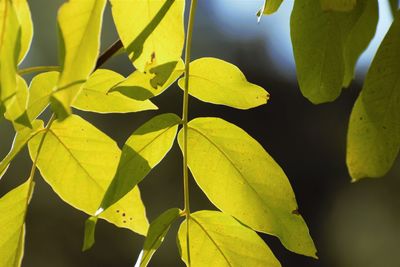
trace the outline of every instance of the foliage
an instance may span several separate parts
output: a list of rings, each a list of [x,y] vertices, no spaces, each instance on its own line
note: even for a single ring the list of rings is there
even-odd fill
[[[185,42],[185,0],[146,1],[138,0],[110,0],[114,22],[120,39],[99,57],[100,37],[106,0],[70,0],[63,4],[58,14],[60,66],[40,66],[20,70],[19,65],[28,52],[33,32],[27,0],[0,0],[0,99],[1,115],[13,125],[16,133],[9,153],[0,163],[0,177],[4,175],[13,158],[27,145],[33,164],[30,175],[24,184],[11,191],[0,199],[0,266],[20,266],[23,254],[26,216],[29,201],[33,194],[35,170],[39,170],[42,177],[62,200],[90,216],[85,225],[84,251],[94,245],[96,223],[99,218],[147,237],[135,266],[147,266],[152,256],[161,245],[171,225],[183,217],[177,237],[182,260],[190,266],[280,266],[279,262],[255,231],[275,235],[289,251],[316,258],[316,249],[306,224],[299,211],[289,180],[281,168],[260,144],[239,127],[219,118],[198,118],[188,121],[188,95],[206,102],[244,110],[266,104],[270,96],[266,90],[249,82],[237,67],[220,59],[206,57],[191,61],[191,44],[197,0],[191,1]],[[312,103],[322,103],[335,100],[353,79],[356,62],[373,37],[378,19],[378,0],[296,0],[291,17],[291,32],[300,90]],[[389,170],[398,153],[400,145],[398,108],[399,100],[397,80],[400,68],[400,15],[395,1],[390,1],[395,19],[373,62],[351,116],[348,138],[347,162],[353,179],[382,176]],[[168,209],[149,225],[138,185],[163,159],[174,144],[176,136],[183,155],[184,207]],[[155,116],[132,133],[121,150],[113,140],[83,118],[73,114],[72,108],[98,113],[124,113],[158,109],[151,99],[163,93],[179,78],[178,84],[183,91],[182,117],[169,113]],[[189,168],[197,184],[220,211],[191,211],[189,197]],[[126,78],[115,71],[99,68],[121,48],[136,70]],[[258,16],[271,14],[279,10],[282,0],[266,0]],[[29,86],[21,76],[33,72],[42,72],[34,77]],[[49,108],[53,114],[44,127],[42,113]],[[185,59],[180,57],[185,47]]]

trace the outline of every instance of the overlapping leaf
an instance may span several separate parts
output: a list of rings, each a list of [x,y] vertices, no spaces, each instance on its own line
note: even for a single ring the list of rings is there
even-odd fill
[[[4,115],[5,118],[12,122],[14,127],[16,131],[23,129],[25,127],[32,127],[31,122],[26,111],[27,107],[28,95],[28,87],[25,81],[21,76],[17,76],[16,90],[14,99],[8,107]]]
[[[109,92],[110,89],[125,80],[123,76],[110,70],[103,69],[99,69],[92,74],[83,86],[81,91],[74,102],[73,107],[78,109],[100,113],[119,113],[136,112],[146,110],[153,110],[157,108],[150,100],[136,100],[127,97],[118,92]]]
[[[76,115],[72,115],[63,121],[55,121],[46,136],[37,162],[37,166],[43,177],[52,187],[55,192],[65,201],[71,205],[91,215],[95,213],[116,171],[121,152],[115,142],[96,128]],[[143,235],[147,232],[148,224],[145,214],[145,209],[140,197],[139,189],[136,187],[123,198],[99,216],[120,227],[128,228]],[[29,148],[32,159],[36,156],[37,149],[43,134],[39,133],[29,143]]]
[[[269,97],[269,94],[261,87],[247,81],[242,72],[235,66],[227,62],[214,58],[201,58],[190,63],[189,94],[203,101],[211,103],[225,105],[240,109],[249,109],[261,105],[266,104]],[[179,79],[179,85],[183,90],[184,86],[184,79]]]
[[[27,53],[30,47],[33,35],[33,25],[31,17],[31,15],[29,7],[27,0],[12,0],[13,5],[14,5],[21,29],[20,36],[21,34],[21,43],[20,52],[18,57],[18,61],[19,63],[23,60]]]
[[[230,216],[216,211],[202,211],[191,214],[189,222],[185,220],[180,226],[178,234],[178,245],[183,260],[187,266],[198,267],[206,266],[231,267],[239,266],[280,267],[280,263],[275,257],[269,248],[257,234]],[[189,223],[189,241],[190,265],[188,259],[186,233],[187,235],[187,223]]]
[[[137,129],[126,142],[123,148],[117,171],[113,180],[105,195],[101,205],[101,209],[106,210],[110,206],[121,198],[139,183],[165,156],[171,148],[176,136],[178,126],[181,120],[177,115],[168,113],[156,116]]]
[[[53,110],[57,113],[58,118],[62,119],[70,114],[70,107],[73,102],[80,91],[81,87],[95,67],[100,47],[100,34],[102,17],[106,2],[106,0],[87,0],[83,1],[77,0],[70,0],[60,8],[58,16],[58,23],[60,28],[62,57],[62,70],[59,79],[57,89],[51,98]]]
[[[39,132],[43,130],[43,122],[39,120],[37,120],[32,123],[32,129],[26,127],[16,133],[12,146],[9,153],[7,155],[0,163],[0,179],[1,179],[10,163],[26,144],[29,140]]]
[[[315,257],[315,248],[303,218],[299,215],[296,200],[290,184],[285,174],[281,168],[263,148],[259,143],[238,127],[218,118],[197,118],[188,123],[188,165],[197,183],[211,201],[221,210],[237,218],[242,222],[255,230],[275,235],[280,238],[281,242],[290,250],[302,254]],[[182,130],[179,134],[179,143],[182,149]]]
[[[123,0],[111,0],[113,18],[119,35],[128,54],[135,67],[142,72],[150,65],[155,66],[180,60],[184,43],[184,22],[183,18],[185,1],[181,0],[153,1],[133,0],[129,1]]]
[[[0,267],[20,267],[24,251],[25,233],[25,216],[27,207],[31,193],[31,185],[29,180],[23,184],[9,192],[0,199]]]
[[[398,11],[395,19],[380,47],[373,61],[366,78],[364,86],[356,102],[351,115],[348,134],[347,163],[351,176],[355,180],[365,177],[379,177],[385,175],[391,167],[398,154],[400,146],[400,85],[399,81],[400,71],[400,14]]]
[[[376,0],[361,0],[357,1],[357,6],[350,12],[328,12],[322,10],[319,1],[311,0],[296,0],[291,17],[291,35],[299,85],[303,95],[315,104],[332,101],[338,97],[343,86],[348,86],[353,78],[355,65],[358,58],[368,45],[375,33],[378,17],[378,9]]]
[[[173,222],[179,217],[180,211],[178,208],[173,208],[168,210],[163,213],[157,218],[152,222],[147,233],[143,249],[140,254],[134,267],[143,267],[147,266],[150,261],[152,256],[161,245]]]

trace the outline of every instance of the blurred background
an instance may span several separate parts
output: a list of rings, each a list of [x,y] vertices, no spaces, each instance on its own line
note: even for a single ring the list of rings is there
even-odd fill
[[[193,58],[208,56],[217,57],[236,64],[245,74],[250,81],[264,87],[272,95],[268,105],[247,111],[243,111],[203,103],[195,99],[190,98],[190,117],[207,116],[218,116],[238,125],[259,141],[287,173],[297,197],[300,210],[308,225],[317,247],[319,261],[289,252],[274,237],[262,235],[282,264],[288,267],[314,266],[365,267],[400,267],[400,176],[400,164],[396,164],[387,176],[381,179],[368,179],[352,184],[345,165],[346,134],[349,115],[353,104],[362,86],[362,80],[373,56],[392,19],[385,0],[380,1],[380,19],[377,35],[357,66],[357,78],[348,89],[344,89],[339,99],[332,103],[315,106],[302,96],[297,85],[289,31],[289,18],[294,0],[285,0],[279,12],[269,17],[264,17],[257,23],[256,13],[263,4],[263,0],[200,0],[198,9],[193,45]],[[103,221],[98,224],[94,249],[87,252],[81,252],[84,222],[88,216],[64,203],[38,175],[35,192],[28,212],[25,254],[23,265],[46,267],[89,266],[98,267],[133,266],[141,249],[144,238],[127,230],[117,228]],[[183,206],[180,149],[175,145],[166,158],[140,185],[150,221],[167,208]],[[29,0],[35,28],[35,35],[30,52],[21,67],[44,65],[57,65],[56,14],[62,0]],[[101,115],[75,111],[117,141],[121,147],[132,132],[145,121],[159,113],[172,112],[181,113],[182,91],[173,86],[154,101],[161,110],[121,115]],[[26,150],[19,155],[0,182],[0,195],[22,183],[28,175],[31,164]],[[179,257],[175,241],[177,224],[169,233],[164,244],[154,256],[150,266],[184,266]],[[106,49],[117,37],[108,5],[105,16],[102,38],[102,50]],[[1,159],[9,150],[13,137],[12,126],[4,121],[0,121],[0,155]],[[215,209],[208,201],[192,179],[191,186],[192,210]],[[127,76],[134,70],[125,55],[111,59],[105,66]]]

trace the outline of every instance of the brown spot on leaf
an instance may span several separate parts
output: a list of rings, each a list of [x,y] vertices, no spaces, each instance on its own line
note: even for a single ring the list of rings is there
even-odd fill
[[[300,215],[300,213],[298,209],[295,210],[294,211],[293,209],[292,214],[296,215]]]

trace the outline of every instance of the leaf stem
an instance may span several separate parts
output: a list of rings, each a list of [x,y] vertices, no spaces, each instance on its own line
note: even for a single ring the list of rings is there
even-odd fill
[[[184,89],[182,117],[183,125],[183,173],[184,195],[184,211],[186,215],[186,227],[187,225],[186,234],[187,254],[188,260],[188,264],[190,267],[189,238],[189,222],[190,216],[189,181],[188,168],[187,164],[188,160],[187,146],[188,128],[188,122],[189,82],[190,67],[191,53],[192,37],[196,10],[197,4],[197,0],[191,0],[189,16],[187,30],[185,46],[185,62]]]
[[[34,67],[30,67],[23,69],[18,70],[18,74],[20,75],[24,75],[37,72],[57,71],[60,71],[60,66],[36,66]]]

